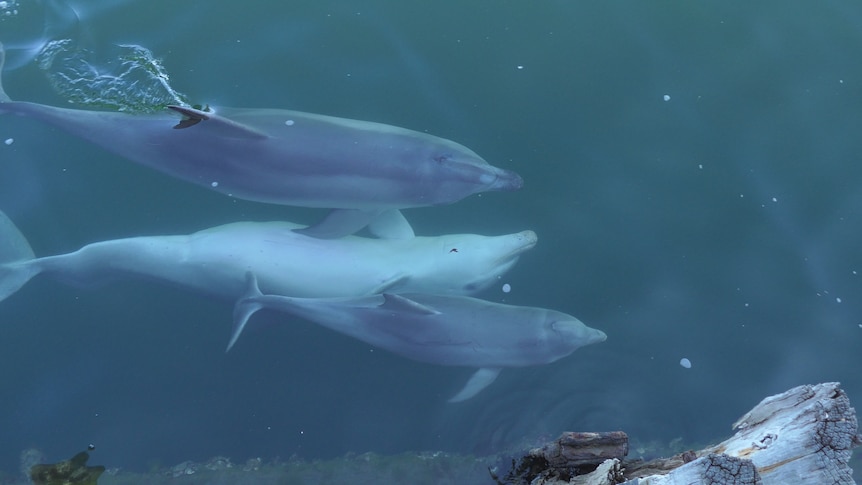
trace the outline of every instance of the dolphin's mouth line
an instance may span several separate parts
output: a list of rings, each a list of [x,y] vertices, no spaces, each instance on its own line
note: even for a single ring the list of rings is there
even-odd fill
[[[524,244],[505,254],[497,259],[497,264],[502,264],[507,263],[518,257],[523,253],[535,247],[538,241],[536,237],[534,236]]]
[[[504,173],[495,175],[495,185],[499,187],[503,191],[513,191],[518,190],[523,187],[523,178],[515,172],[503,169]]]

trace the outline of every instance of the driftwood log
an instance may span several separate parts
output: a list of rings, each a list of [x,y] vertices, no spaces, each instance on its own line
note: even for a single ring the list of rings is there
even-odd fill
[[[625,461],[629,441],[625,433],[565,433],[555,441],[533,450],[513,464],[511,471],[502,477],[492,474],[497,483],[541,485],[579,484],[584,485],[668,485],[701,484],[730,485],[827,484],[848,485],[854,483],[848,463],[853,449],[861,443],[855,411],[837,382],[801,386],[765,399],[732,425],[737,434],[722,443],[697,451],[691,450],[671,457],[645,462],[641,460]]]

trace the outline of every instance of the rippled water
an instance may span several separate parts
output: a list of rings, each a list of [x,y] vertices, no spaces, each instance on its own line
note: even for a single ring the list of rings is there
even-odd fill
[[[70,102],[91,109],[102,109],[138,113],[160,112],[167,105],[189,105],[184,96],[170,86],[169,77],[159,59],[154,58],[149,49],[136,45],[117,45],[114,51],[110,52],[108,66],[102,67],[95,64],[88,51],[77,48],[71,38],[48,42],[36,58],[37,64],[46,74],[55,92]]]
[[[447,137],[469,146],[493,164],[520,172],[526,184],[519,192],[482,194],[449,206],[404,211],[419,234],[538,232],[539,244],[483,299],[562,310],[607,333],[609,339],[548,366],[505,370],[489,389],[463,405],[445,403],[473,371],[414,363],[306,323],[264,315],[229,355],[222,352],[230,331],[231,304],[143,280],[83,289],[42,277],[0,304],[0,433],[0,470],[17,470],[20,450],[34,446],[59,459],[94,441],[97,462],[136,469],[223,454],[242,460],[250,456],[325,458],[355,451],[448,450],[484,454],[573,430],[625,430],[635,442],[668,448],[677,437],[693,446],[726,438],[732,422],[764,397],[800,384],[838,380],[859,407],[862,332],[861,163],[862,72],[858,63],[862,6],[837,0],[789,7],[785,2],[652,4],[560,2],[366,2],[360,6],[332,1],[284,4],[112,2],[110,7],[18,0],[16,15],[0,16],[0,39],[10,50],[4,85],[11,98],[62,106],[71,101],[127,110],[175,102],[285,108],[388,123]],[[39,256],[71,251],[86,243],[132,235],[186,233],[235,220],[318,220],[321,212],[238,201],[162,176],[31,120],[0,116],[0,169],[0,207],[22,228]],[[52,41],[67,40],[64,65],[40,69],[37,53]]]

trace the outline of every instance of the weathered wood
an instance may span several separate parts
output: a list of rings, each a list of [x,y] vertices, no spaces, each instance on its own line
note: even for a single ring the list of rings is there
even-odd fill
[[[692,472],[704,456],[723,456],[741,461],[740,467],[734,476],[733,484],[836,484],[845,485],[854,484],[848,463],[853,448],[860,444],[856,415],[846,395],[839,387],[839,383],[826,383],[815,385],[804,385],[765,399],[732,425],[738,431],[733,437],[719,444],[693,453],[699,459],[674,469],[665,475],[645,474],[664,466],[685,461],[681,455],[656,463],[639,464],[623,471],[628,479],[640,477],[639,485],[654,485],[676,483],[690,483]],[[748,467],[747,462],[756,469],[756,474],[743,473]]]
[[[781,394],[766,398],[732,425],[737,434],[722,443],[697,451],[687,451],[671,457],[645,462],[638,460],[620,463],[619,459],[607,460],[590,473],[578,474],[589,466],[580,445],[588,443],[577,438],[596,436],[595,443],[606,443],[606,450],[612,449],[607,438],[616,433],[567,433],[545,446],[531,450],[527,457],[532,457],[532,478],[526,482],[535,485],[576,484],[591,485],[675,485],[692,484],[753,485],[806,484],[855,485],[848,463],[853,449],[861,444],[855,411],[837,382],[797,387]],[[523,483],[516,481],[508,481],[504,483]],[[542,462],[549,467],[541,468]]]
[[[554,441],[536,449],[530,450],[530,455],[543,457],[551,467],[567,467],[571,468],[587,466],[596,466],[611,458],[624,458],[628,453],[628,437],[624,432],[616,431],[614,432],[593,433],[587,432],[566,432]]]
[[[716,453],[710,453],[682,466],[677,468],[665,475],[653,475],[635,478],[629,481],[623,482],[624,485],[679,485],[698,484],[721,485],[762,485],[760,477],[754,464],[749,460]]]
[[[764,485],[792,483],[853,484],[852,471],[848,465],[853,449],[860,444],[857,419],[846,394],[835,382],[797,387],[781,394],[767,398],[732,425],[738,431],[733,437],[706,451],[749,459],[754,463],[762,477]]]
[[[518,459],[513,459],[511,469],[501,478],[492,473],[492,477],[496,479],[498,483],[513,484],[529,483],[534,484],[561,481],[567,483],[573,477],[586,474],[610,459],[626,457],[628,450],[628,437],[622,431],[597,433],[583,432],[566,432],[556,439],[540,447],[531,449],[527,454]]]

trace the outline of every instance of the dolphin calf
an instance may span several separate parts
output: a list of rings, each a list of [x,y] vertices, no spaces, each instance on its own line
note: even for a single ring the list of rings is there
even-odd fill
[[[237,302],[234,312],[234,327],[228,348],[232,347],[252,315],[262,308],[274,309],[292,314],[404,357],[430,364],[474,367],[478,369],[463,388],[448,401],[455,402],[467,400],[492,383],[504,367],[520,367],[547,364],[567,356],[580,347],[606,340],[606,333],[587,326],[576,318],[554,310],[499,304],[464,296],[417,294],[381,294],[356,298],[300,298],[260,293],[254,273],[249,273],[247,294]]]
[[[449,294],[471,293],[486,288],[512,267],[523,252],[533,247],[538,239],[532,230],[503,236],[451,235],[405,239],[380,239],[352,236],[330,240],[314,238],[291,230],[302,226],[286,222],[238,222],[211,228],[189,235],[136,237],[91,243],[72,253],[36,258],[25,238],[7,216],[0,211],[0,302],[5,299],[38,274],[50,275],[63,280],[89,285],[117,276],[139,276],[166,282],[212,295],[235,299],[241,297],[247,289],[246,272],[251,271],[258,275],[261,287],[267,292],[290,296],[309,297],[337,297],[366,295],[387,291],[429,292]]]
[[[476,193],[492,190],[514,190],[522,187],[522,178],[513,172],[492,166],[467,147],[446,139],[390,125],[279,109],[252,109],[218,108],[203,110],[179,106],[168,106],[164,113],[148,115],[60,108],[33,103],[12,101],[3,89],[0,80],[0,113],[9,113],[42,121],[100,146],[120,156],[176,177],[237,198],[284,205],[334,209],[322,222],[302,231],[315,237],[332,238],[350,234],[366,226],[379,237],[399,238],[412,237],[413,230],[397,209],[449,204]],[[5,53],[0,44],[0,71]]]

